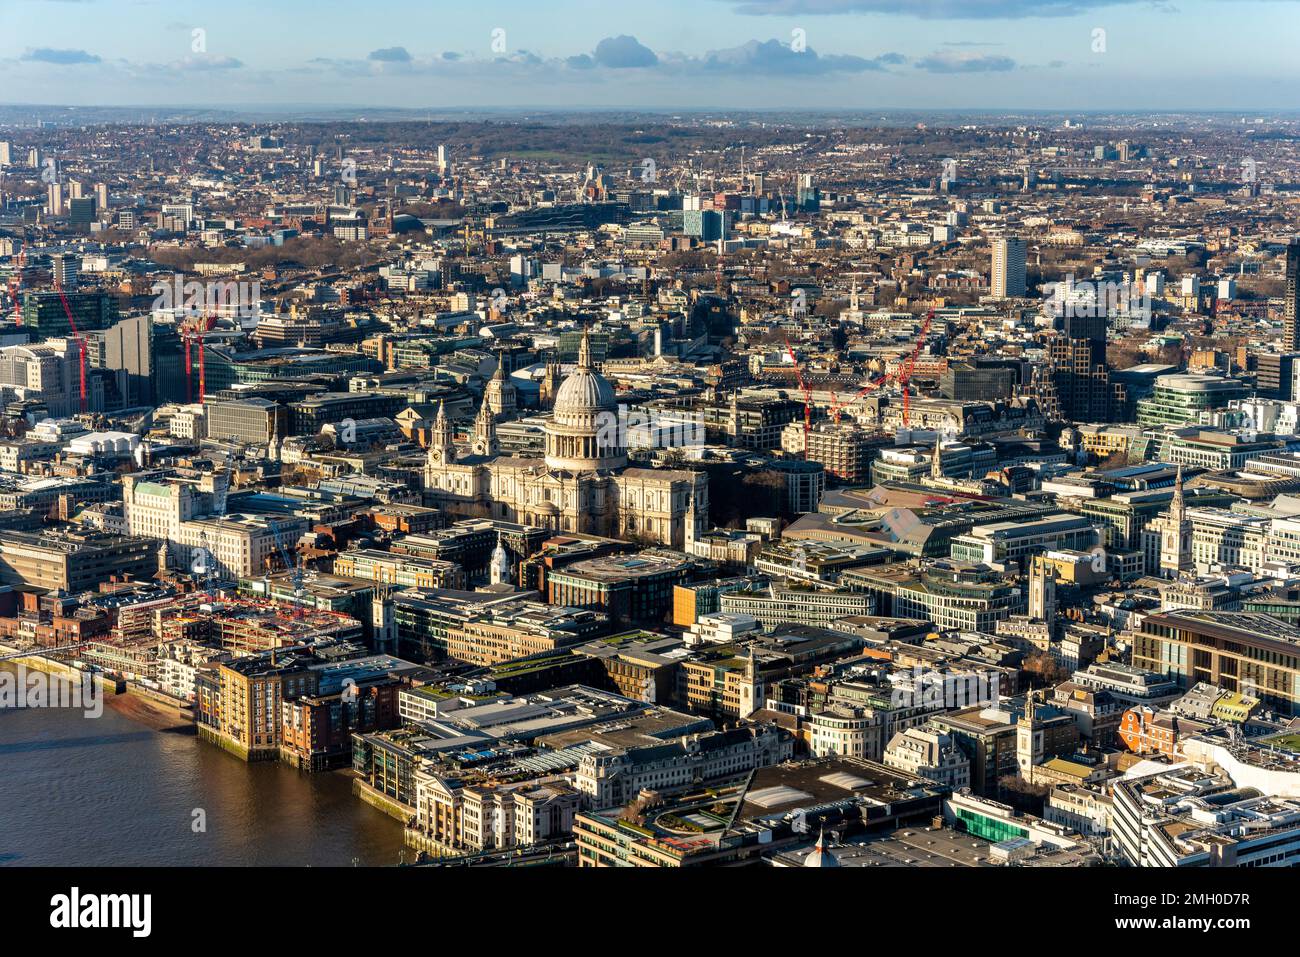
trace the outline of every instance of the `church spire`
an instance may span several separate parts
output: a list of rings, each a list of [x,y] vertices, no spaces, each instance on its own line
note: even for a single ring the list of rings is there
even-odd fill
[[[1183,475],[1181,463],[1176,466],[1176,476],[1173,496],[1170,506],[1170,518],[1181,521],[1185,509]]]
[[[1182,468],[1180,463],[1176,468],[1176,475],[1173,495],[1163,523],[1161,539],[1160,570],[1170,578],[1180,578],[1195,571],[1195,562],[1192,550],[1192,524],[1187,515]]]

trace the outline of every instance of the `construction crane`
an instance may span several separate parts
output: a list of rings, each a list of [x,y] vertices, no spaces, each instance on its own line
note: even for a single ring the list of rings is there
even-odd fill
[[[280,523],[270,522],[269,526],[285,566],[290,575],[290,579],[294,587],[294,617],[301,617],[304,610],[303,604],[304,588],[304,574],[300,565],[294,560],[282,539]]]
[[[211,329],[215,322],[215,317],[201,316],[188,320],[180,325],[180,334],[184,345],[187,404],[193,401],[192,375],[193,371],[192,343],[197,343],[199,375],[198,403],[203,404],[206,391],[205,368],[205,333]]]
[[[193,567],[194,572],[203,575],[204,589],[205,593],[211,595],[215,578],[216,563],[206,530],[202,531],[199,536],[200,544],[200,557]]]
[[[935,311],[931,309],[926,315],[919,335],[914,345],[912,352],[905,365],[895,377],[902,391],[903,401],[903,424],[905,428],[909,425],[910,403],[910,383],[916,362],[923,344],[930,331]]]
[[[932,309],[924,319],[921,331],[908,358],[901,363],[898,371],[893,374],[886,374],[863,388],[848,402],[840,403],[837,395],[830,411],[835,423],[839,424],[844,410],[859,401],[868,394],[892,382],[901,388],[903,400],[903,425],[908,426],[910,418],[910,400],[909,385],[920,350],[931,328],[934,314]]]
[[[804,397],[804,420],[803,431],[804,435],[803,450],[803,458],[807,458],[809,439],[811,429],[812,403],[811,393],[806,384],[801,370],[790,343],[787,335],[785,339],[786,350],[794,366],[798,383]]]
[[[85,339],[78,328],[69,302],[64,292],[56,271],[53,276],[53,284],[63,306],[74,340],[77,344],[79,353],[80,397],[81,410],[83,414],[87,410],[86,387],[86,344]]]
[[[25,245],[21,244],[14,260],[14,268],[9,281],[9,293],[14,305],[14,322],[21,327],[23,323],[21,298],[26,262],[26,254]]]
[[[839,403],[837,394],[831,408],[831,413],[833,420],[836,425],[840,424],[843,411],[847,408],[855,404],[869,393],[883,386],[894,379],[890,375],[885,375],[869,384],[856,393],[854,397],[847,402]]]

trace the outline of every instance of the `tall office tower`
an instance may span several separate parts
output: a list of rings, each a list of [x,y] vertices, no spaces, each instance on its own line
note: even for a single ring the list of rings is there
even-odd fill
[[[99,344],[97,366],[118,372],[116,387],[128,406],[153,405],[155,395],[153,382],[154,366],[154,347],[152,315],[146,314],[140,317],[125,319],[100,332],[92,332],[88,338]],[[178,375],[181,363],[177,362]]]
[[[78,282],[80,260],[77,256],[69,254],[59,253],[51,256],[51,269],[53,278],[60,288],[67,290],[75,288]]]
[[[1261,353],[1256,356],[1256,385],[1258,394],[1262,397],[1289,401],[1295,397],[1295,382],[1296,372],[1300,367],[1300,352],[1291,351],[1279,353]]]
[[[1297,320],[1300,312],[1300,240],[1293,239],[1288,245],[1286,252],[1285,275],[1286,287],[1284,309],[1284,326],[1282,348],[1286,351],[1300,350],[1300,324]]]
[[[48,187],[48,213],[52,216],[62,216],[64,211],[63,204],[63,189],[61,183],[51,183]]]
[[[103,183],[96,183],[94,190],[94,195],[97,210],[101,215],[109,210],[109,193],[107,184]]]
[[[448,147],[444,144],[440,144],[438,148],[437,158],[439,174],[446,176],[450,174],[451,168]]]
[[[815,213],[820,207],[820,191],[816,185],[813,174],[803,173],[797,177],[795,202],[798,209]]]
[[[1013,238],[1005,238],[994,241],[992,252],[992,295],[997,298],[1011,298],[1024,296],[1026,292],[1026,244],[1023,239]]]
[[[1107,325],[1105,316],[1089,314],[1090,310],[1078,315],[1067,311],[1063,330],[1048,343],[1047,379],[1051,383],[1050,391],[1056,417],[1075,422],[1106,422],[1112,418],[1112,389],[1107,364]]]
[[[82,231],[89,231],[97,217],[96,201],[89,197],[81,197],[68,200],[68,215],[70,225]]]
[[[0,167],[6,167],[10,165],[12,161],[11,156],[11,148],[10,143],[3,140],[0,144]]]

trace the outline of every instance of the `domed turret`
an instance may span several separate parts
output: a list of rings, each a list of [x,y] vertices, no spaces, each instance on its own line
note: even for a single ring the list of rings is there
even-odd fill
[[[517,390],[505,372],[503,356],[498,356],[497,370],[485,389],[484,401],[493,415],[497,417],[513,415],[517,407]]]
[[[824,829],[819,835],[818,840],[813,850],[808,854],[803,863],[803,867],[841,867],[840,863],[833,851],[825,846]]]
[[[509,583],[511,578],[511,561],[508,553],[499,538],[497,545],[492,554],[490,564],[490,578],[491,584]]]

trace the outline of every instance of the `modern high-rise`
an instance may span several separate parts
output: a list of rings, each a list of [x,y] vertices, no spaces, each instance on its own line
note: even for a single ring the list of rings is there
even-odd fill
[[[154,370],[153,325],[151,314],[141,316],[122,320],[108,329],[92,334],[87,338],[98,345],[96,366],[118,372],[118,389],[126,406],[152,405],[154,401]]]
[[[992,249],[992,295],[997,298],[1012,298],[1024,296],[1026,292],[1026,242],[1021,238],[1004,238],[994,241]]]
[[[73,323],[77,332],[84,333],[93,330],[108,329],[118,320],[117,300],[108,294],[67,292],[63,297],[56,291],[24,293],[22,303],[23,326],[37,337],[46,338],[66,336],[73,333]]]
[[[1300,325],[1297,321],[1300,310],[1300,240],[1293,240],[1287,245],[1285,268],[1285,279],[1286,285],[1284,309],[1284,327],[1282,345],[1284,351],[1300,350]]]
[[[79,197],[68,200],[68,210],[69,222],[72,227],[84,231],[89,231],[92,223],[96,221],[97,211],[95,199],[90,197]]]
[[[813,174],[803,173],[798,175],[796,191],[796,205],[798,209],[806,211],[815,212],[820,208],[820,192],[816,184]]]
[[[1262,397],[1289,401],[1295,397],[1295,374],[1298,367],[1296,359],[1300,359],[1300,352],[1288,351],[1280,353],[1264,353],[1257,356],[1256,363],[1256,380],[1257,392]]]
[[[1071,421],[1089,423],[1109,421],[1112,415],[1112,390],[1107,363],[1107,331],[1106,316],[1100,315],[1067,313],[1062,331],[1048,343],[1048,367],[1055,415]]]
[[[77,287],[80,265],[80,257],[70,254],[58,253],[51,256],[51,272],[57,288],[69,290]]]

